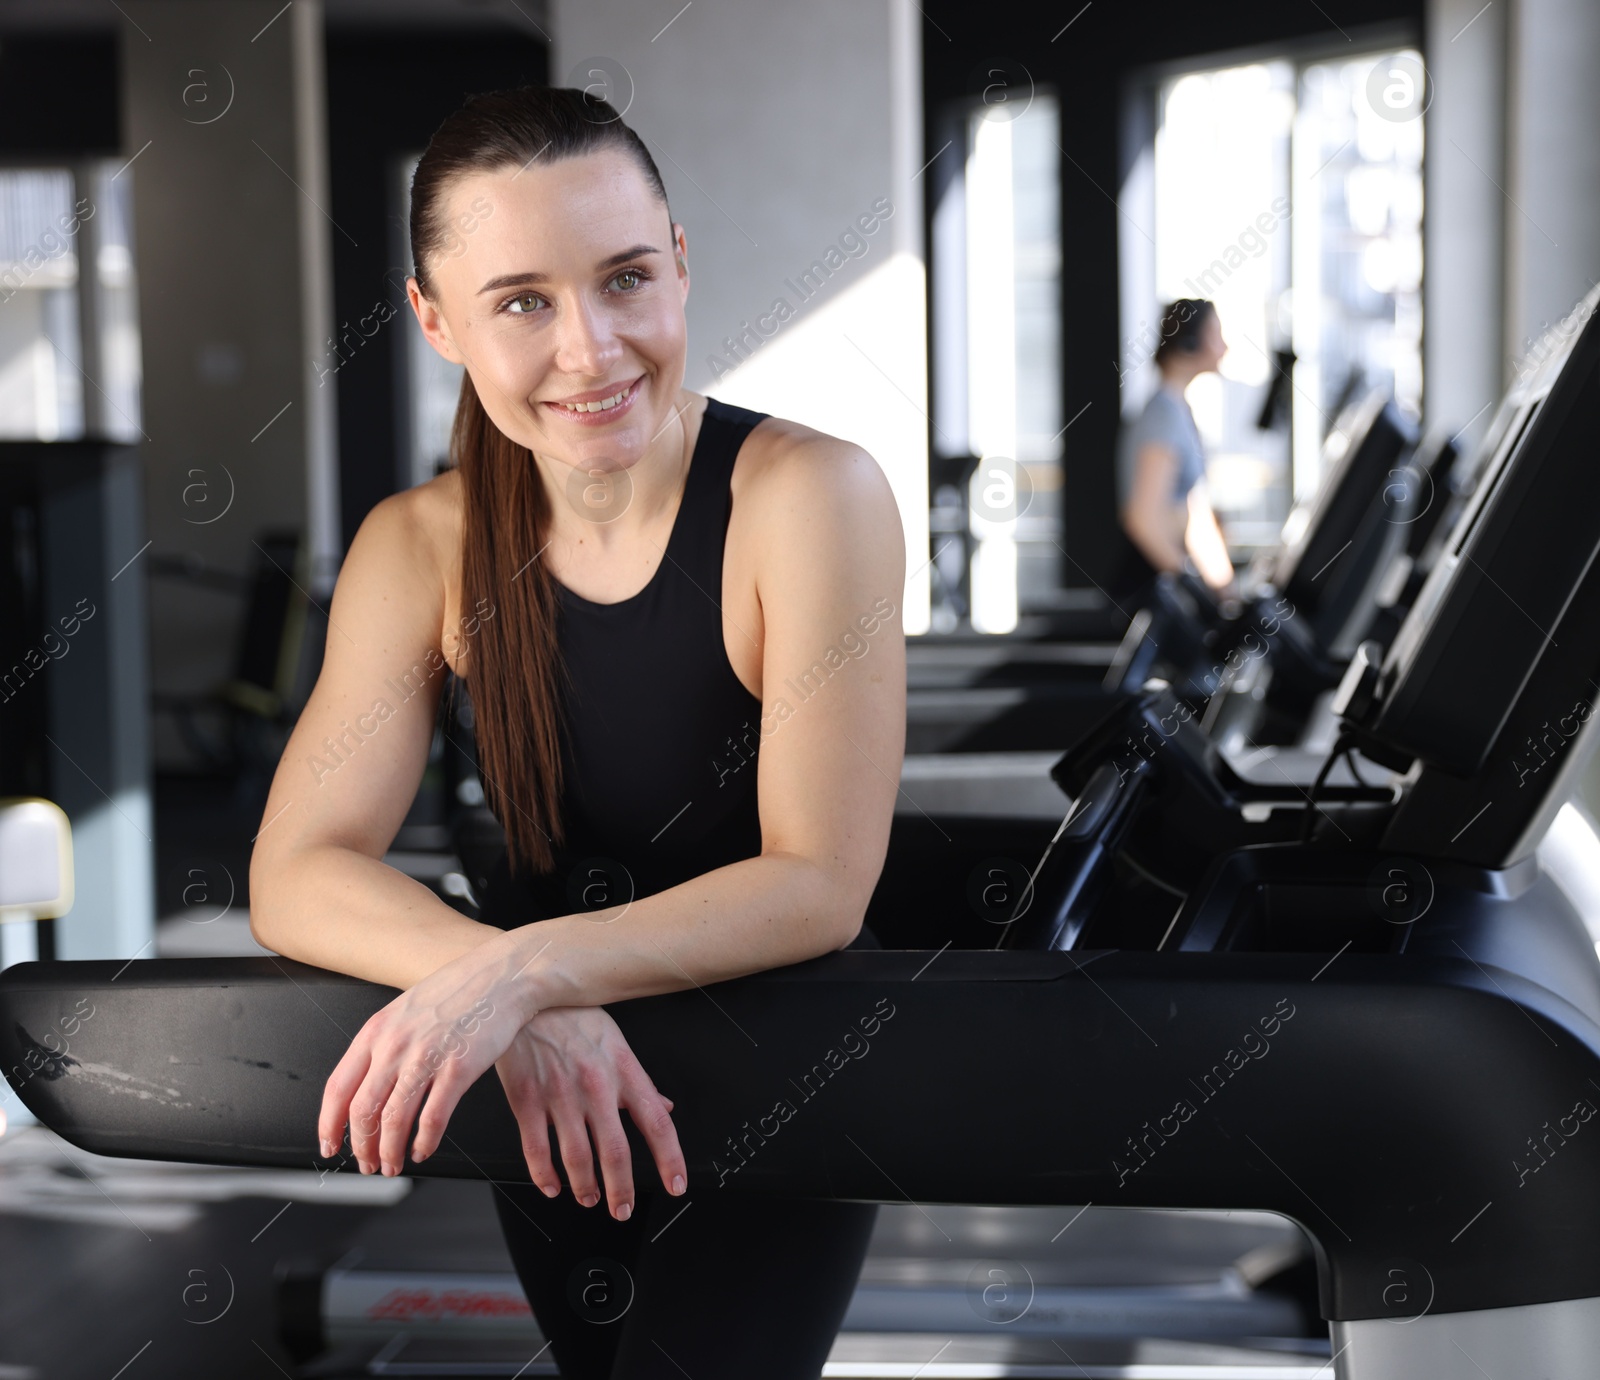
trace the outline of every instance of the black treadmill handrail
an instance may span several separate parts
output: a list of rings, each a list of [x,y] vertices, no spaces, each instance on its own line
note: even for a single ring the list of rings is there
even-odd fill
[[[1395,1259],[1420,1261],[1435,1281],[1434,1314],[1600,1295],[1600,1128],[1581,1130],[1600,1100],[1600,1025],[1534,981],[1463,957],[1324,953],[1032,952],[848,951],[717,985],[715,1002],[693,989],[608,1007],[674,1109],[693,1193],[719,1191],[850,1200],[1265,1209],[1297,1220],[1317,1243],[1324,1315],[1341,1320],[1392,1315],[1384,1290]],[[323,1083],[363,1020],[393,997],[393,989],[275,959],[28,963],[0,972],[0,1058],[20,1096],[44,1123],[87,1152],[143,1158],[327,1169],[313,1145]],[[525,1180],[517,1128],[492,1069],[461,1100],[442,1148],[412,1175]],[[655,1169],[631,1124],[636,1182],[649,1182]]]

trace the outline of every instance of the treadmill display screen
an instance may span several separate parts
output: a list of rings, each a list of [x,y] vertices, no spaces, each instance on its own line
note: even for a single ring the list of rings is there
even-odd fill
[[[1308,509],[1292,515],[1284,530],[1289,535],[1271,572],[1271,583],[1289,599],[1300,613],[1316,613],[1324,603],[1334,602],[1349,570],[1366,570],[1373,562],[1367,553],[1349,552],[1375,504],[1381,504],[1393,470],[1412,440],[1409,426],[1389,401],[1388,389],[1376,388],[1341,414],[1324,447],[1325,477]],[[1375,530],[1384,535],[1381,522]]]
[[[1470,777],[1481,767],[1600,545],[1600,321],[1594,320],[1600,293],[1598,285],[1566,320],[1546,333],[1533,353],[1538,364],[1512,386],[1488,435],[1491,445],[1473,500],[1388,651],[1363,725],[1375,738],[1448,772]]]
[[[1272,583],[1308,622],[1320,645],[1337,654],[1355,649],[1342,645],[1342,636],[1406,535],[1386,505],[1394,492],[1397,467],[1413,441],[1410,426],[1390,402],[1387,387],[1374,387],[1364,398],[1343,411],[1323,448],[1325,476],[1309,509],[1292,514],[1284,532],[1288,537],[1272,570]]]

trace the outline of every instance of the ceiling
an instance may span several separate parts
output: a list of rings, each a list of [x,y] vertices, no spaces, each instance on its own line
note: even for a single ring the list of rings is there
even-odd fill
[[[545,0],[321,0],[328,27],[407,29],[426,27],[459,29],[474,28],[514,28],[525,32],[530,26],[548,37],[548,6]],[[113,0],[0,0],[0,31],[30,31],[113,32],[131,22]],[[169,4],[232,4],[237,0],[162,0]]]

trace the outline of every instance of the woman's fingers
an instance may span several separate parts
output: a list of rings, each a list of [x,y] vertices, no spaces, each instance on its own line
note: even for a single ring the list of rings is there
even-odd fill
[[[383,1112],[395,1087],[396,1080],[393,1070],[380,1059],[374,1058],[368,1066],[367,1075],[349,1104],[349,1124],[352,1149],[362,1174],[372,1172],[379,1167]]]
[[[524,1105],[512,1107],[521,1131],[522,1148],[532,1182],[548,1197],[558,1197],[561,1190],[560,1177],[555,1169],[550,1147],[550,1122],[537,1098],[527,1098]]]
[[[551,1119],[555,1125],[562,1160],[575,1197],[584,1206],[593,1206],[600,1197],[595,1174],[592,1149],[583,1112],[575,1103],[564,1101],[552,1109]]]
[[[686,1163],[670,1113],[674,1104],[655,1089],[642,1070],[625,1097],[624,1105],[647,1143],[663,1184],[671,1194],[680,1194],[686,1191],[687,1183]]]
[[[326,1083],[318,1120],[318,1132],[324,1159],[336,1153],[343,1139],[346,1122],[350,1116],[350,1104],[367,1075],[370,1059],[367,1041],[359,1035],[342,1057]]]
[[[465,955],[409,989],[367,1020],[328,1080],[319,1117],[319,1133],[325,1153],[332,1153],[348,1124],[352,1149],[362,1172],[402,1173],[413,1125],[419,1129],[419,1160],[434,1151],[443,1136],[448,1118],[466,1087],[502,1055],[518,1031],[516,1000],[508,1000],[500,984],[467,1007],[468,998],[490,981],[480,972],[463,989],[461,968]]]
[[[319,1138],[336,1152],[348,1123],[351,1149],[363,1174],[378,1164],[379,1119],[394,1082],[394,1073],[378,1046],[383,1032],[382,1011],[368,1019],[336,1066],[326,1085],[318,1122]]]
[[[687,1166],[671,1119],[672,1101],[659,1093],[608,1016],[601,1010],[568,1010],[558,1008],[535,1017],[496,1065],[513,1112],[518,1121],[531,1179],[552,1196],[560,1191],[559,1177],[550,1155],[550,1126],[554,1127],[558,1152],[576,1199],[585,1206],[595,1206],[604,1193],[611,1217],[627,1221],[634,1211],[636,1194],[631,1149],[620,1114],[625,1106],[647,1142],[663,1182],[674,1195],[687,1191]],[[417,1150],[428,1144],[423,1122],[418,1123]],[[431,1117],[435,1094],[430,1094],[424,1118]]]
[[[378,1172],[384,1175],[397,1175],[404,1165],[406,1144],[416,1112],[419,1093],[412,1088],[402,1073],[380,1114],[377,1148]]]
[[[508,1103],[519,1126],[522,1148],[532,1181],[548,1197],[560,1196],[561,1180],[555,1168],[550,1146],[550,1129],[554,1118],[546,1112],[546,1093],[527,1067],[527,1044],[515,1042],[496,1065]]]
[[[448,1065],[435,1075],[427,1090],[426,1099],[417,1118],[416,1133],[412,1146],[412,1160],[419,1163],[435,1152],[442,1141],[450,1118],[471,1082],[458,1077],[454,1065]],[[399,1144],[399,1154],[404,1154],[404,1140],[403,1136]]]
[[[589,1126],[599,1157],[604,1187],[611,1217],[624,1222],[631,1216],[635,1197],[632,1170],[631,1150],[621,1123],[617,1099],[613,1096],[606,1101],[593,1106],[589,1114]]]
[[[423,1099],[426,1094],[428,1108],[433,1107],[440,1082],[445,1075],[425,1065],[412,1065],[400,1069],[381,1115],[378,1154],[381,1173],[398,1175],[403,1168],[412,1125],[423,1108]],[[443,1122],[438,1120],[437,1124],[442,1132]]]
[[[419,1162],[433,1152],[443,1138],[449,1118],[465,1093],[490,1066],[496,1063],[509,1046],[494,1029],[475,1025],[469,1030],[458,1021],[439,1039],[429,1041],[424,1051],[397,1060],[401,1070],[384,1119],[382,1150],[384,1167],[397,1174],[403,1170],[407,1142],[414,1120],[418,1129],[412,1157]]]

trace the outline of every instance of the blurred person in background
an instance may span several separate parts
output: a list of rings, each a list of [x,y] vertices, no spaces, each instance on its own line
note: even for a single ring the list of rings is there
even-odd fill
[[[1119,520],[1130,544],[1116,595],[1137,607],[1160,572],[1193,573],[1223,599],[1235,593],[1235,573],[1208,494],[1203,444],[1184,392],[1194,377],[1217,368],[1227,349],[1214,303],[1203,299],[1178,299],[1164,308],[1155,360],[1162,378],[1139,415],[1122,421],[1116,454]]]

